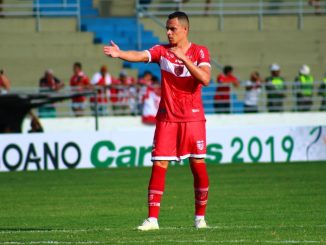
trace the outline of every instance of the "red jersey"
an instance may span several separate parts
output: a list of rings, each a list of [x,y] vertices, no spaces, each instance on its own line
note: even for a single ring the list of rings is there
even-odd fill
[[[217,83],[219,84],[216,90],[216,95],[214,96],[214,100],[219,101],[228,101],[230,100],[230,96],[231,86],[232,86],[234,82],[238,81],[238,79],[234,76],[231,73],[230,75],[220,74],[217,78]]]
[[[171,46],[169,45],[156,45],[147,51],[149,56],[149,62],[157,63],[160,65],[162,81],[161,82],[162,93],[158,112],[156,118],[158,121],[179,122],[204,121],[205,117],[203,107],[201,93],[202,84],[192,76],[186,67],[170,50]],[[210,66],[210,59],[208,51],[204,46],[200,46],[192,43],[185,55],[197,66]]]
[[[82,72],[81,72],[77,75],[73,75],[70,80],[70,86],[71,86],[73,91],[83,91],[85,86],[89,85],[89,80],[87,76]],[[86,97],[84,96],[79,96],[72,99],[73,102],[84,102],[86,99]]]

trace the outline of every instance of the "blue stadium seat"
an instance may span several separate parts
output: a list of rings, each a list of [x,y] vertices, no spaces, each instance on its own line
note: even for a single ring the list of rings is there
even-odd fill
[[[140,48],[143,50],[151,47],[160,42],[158,38],[154,36],[153,32],[145,30],[143,25],[138,26],[136,17],[117,17],[105,18],[99,17],[98,10],[93,8],[93,0],[80,0],[81,24],[81,30],[95,33],[94,34],[94,43],[100,43],[104,44],[110,42],[108,41],[113,40],[118,44],[121,49],[130,50],[128,49],[136,50],[139,48],[138,41],[138,33],[139,27],[141,32],[141,43]],[[37,3],[38,3],[44,6],[40,9],[42,15],[59,17],[62,16],[74,16],[78,8],[76,7],[67,7],[62,4],[64,0],[34,0],[35,8]],[[135,65],[126,64],[126,67],[135,68],[139,70],[139,74],[143,73],[146,70],[151,70],[156,76],[160,77],[160,71],[157,65],[150,64],[148,65],[145,64]],[[66,0],[67,4],[75,4],[79,2],[76,0]],[[55,7],[49,6],[55,4],[61,7]]]
[[[138,73],[140,77],[145,71],[150,71],[154,76],[158,77],[159,81],[161,79],[161,75],[159,66],[157,64],[153,63],[140,63],[124,62],[123,65],[124,68],[134,69],[138,69]]]
[[[232,113],[243,113],[244,111],[244,105],[243,101],[239,101],[237,98],[237,97],[236,93],[231,93],[231,101]]]

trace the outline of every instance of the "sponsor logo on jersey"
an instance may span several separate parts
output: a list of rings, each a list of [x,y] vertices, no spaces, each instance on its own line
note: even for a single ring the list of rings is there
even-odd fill
[[[184,66],[175,66],[174,68],[174,72],[177,76],[181,76],[179,75],[183,74]]]
[[[201,111],[198,109],[192,109],[193,114],[194,113],[197,113]]]
[[[204,140],[199,140],[195,143],[197,144],[197,148],[200,150],[203,150],[204,148]]]

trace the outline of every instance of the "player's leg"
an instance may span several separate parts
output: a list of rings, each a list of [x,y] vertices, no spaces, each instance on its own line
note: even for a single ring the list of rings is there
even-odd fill
[[[165,186],[165,178],[167,170],[168,165],[168,161],[154,161],[152,168],[151,178],[150,179],[148,189],[148,218],[152,219],[157,221],[159,215],[161,199],[164,192]]]
[[[209,179],[204,159],[194,158],[190,158],[190,165],[194,180],[195,205],[195,224],[196,228],[205,228],[207,227],[205,219],[207,203],[208,199]]]
[[[161,199],[164,192],[165,186],[165,178],[167,170],[168,165],[168,161],[154,161],[153,163],[151,175],[148,187],[148,218],[144,221],[142,225],[137,228],[141,231],[159,229],[158,220],[159,213],[160,211]]]
[[[195,224],[196,228],[206,228],[207,226],[205,220],[206,209],[208,197],[209,180],[204,159],[206,156],[206,130],[204,120],[199,122],[190,122],[181,124],[179,148],[181,158],[190,157],[190,165],[194,180],[195,204]]]
[[[138,227],[139,230],[151,230],[159,228],[158,223],[158,218],[160,209],[162,194],[163,196],[165,185],[165,178],[169,161],[172,160],[177,160],[176,149],[177,128],[176,124],[164,122],[158,122],[156,126],[153,145],[152,158],[153,163],[151,176],[148,187],[148,217],[141,226]]]

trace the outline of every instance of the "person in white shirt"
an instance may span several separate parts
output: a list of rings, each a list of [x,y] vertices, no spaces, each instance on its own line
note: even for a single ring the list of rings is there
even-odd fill
[[[142,99],[143,103],[142,114],[142,122],[145,124],[151,125],[155,125],[156,121],[156,116],[161,98],[161,89],[160,84],[158,80],[154,78],[151,85],[146,87],[146,89],[145,94],[144,94]]]
[[[110,74],[108,73],[107,68],[104,64],[100,69],[100,71],[94,74],[91,80],[91,84],[97,92],[97,95],[90,98],[92,112],[95,113],[95,101],[97,101],[97,111],[100,116],[108,115],[108,104],[109,90],[108,86],[112,84],[112,78]]]
[[[245,91],[244,104],[244,112],[247,113],[256,113],[258,112],[258,108],[259,96],[261,92],[261,79],[260,75],[257,71],[253,71],[250,76],[250,80],[246,81],[245,85],[246,93]]]

